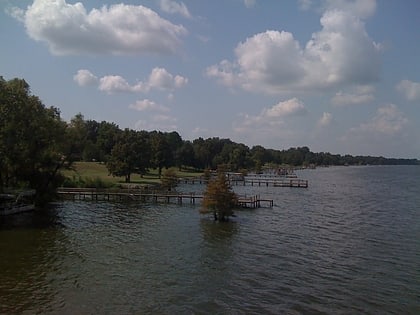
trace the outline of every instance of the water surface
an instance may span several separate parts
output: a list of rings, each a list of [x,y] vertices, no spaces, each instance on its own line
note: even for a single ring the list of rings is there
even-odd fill
[[[342,167],[300,171],[298,176],[309,180],[309,189],[269,187],[235,187],[238,193],[274,198],[275,207],[240,211],[231,222],[224,224],[212,222],[211,217],[199,215],[197,205],[90,202],[63,202],[37,212],[0,218],[0,313],[41,314],[140,314],[148,313],[179,314],[420,314],[420,167]],[[197,191],[203,187],[187,185],[179,188],[185,191]]]

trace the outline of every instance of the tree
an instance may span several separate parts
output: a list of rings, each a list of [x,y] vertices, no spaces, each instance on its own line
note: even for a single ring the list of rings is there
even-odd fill
[[[211,159],[212,158],[211,153],[204,139],[200,137],[199,138],[194,140],[193,143],[195,166],[196,168],[201,169],[209,168],[211,167],[210,163]]]
[[[161,182],[162,187],[168,190],[172,190],[174,188],[178,185],[178,177],[176,171],[172,168],[165,170],[162,175]]]
[[[69,134],[71,137],[72,147],[75,157],[78,161],[82,160],[84,150],[86,145],[87,137],[87,128],[85,120],[83,115],[80,113],[72,118],[68,126],[69,128]]]
[[[61,120],[59,109],[52,107],[48,108],[40,101],[38,97],[31,94],[29,86],[24,80],[18,79],[6,81],[0,76],[0,191],[5,187],[19,187],[35,189],[37,203],[48,201],[62,178],[60,170],[71,165],[73,158],[71,147],[68,138],[68,129],[66,123]]]
[[[230,157],[229,164],[230,164],[232,169],[234,170],[238,170],[242,169],[247,168],[250,163],[249,150],[249,149],[246,145],[242,144],[236,144],[234,147],[233,151],[231,153],[229,159]]]
[[[180,171],[182,168],[182,166],[193,166],[195,165],[194,154],[194,149],[192,143],[189,141],[185,141],[182,145],[176,152],[175,157],[176,155],[176,163]]]
[[[111,152],[119,136],[121,135],[122,131],[116,124],[103,121],[99,124],[96,145],[99,151],[99,160],[105,162],[106,162],[111,155]]]
[[[171,151],[166,138],[165,134],[161,132],[151,132],[151,150],[152,154],[151,159],[151,163],[154,167],[158,168],[159,180],[161,177],[163,167],[167,167],[171,166],[171,159]]]
[[[144,175],[150,165],[149,160],[150,155],[146,132],[139,132],[126,128],[117,138],[117,140],[111,152],[111,155],[106,164],[109,171],[113,176],[124,176],[127,183],[131,181],[131,174],[135,173]]]
[[[183,143],[183,141],[181,137],[177,132],[173,131],[174,132],[165,133],[165,137],[167,142],[168,147],[170,151],[171,160],[170,162],[171,166],[175,166],[177,162],[176,159],[176,152],[182,147]]]
[[[224,221],[228,220],[229,216],[233,216],[233,210],[238,204],[238,197],[233,191],[229,183],[228,179],[224,170],[219,169],[216,177],[212,178],[208,183],[205,191],[202,206],[201,213],[213,213],[215,220]]]

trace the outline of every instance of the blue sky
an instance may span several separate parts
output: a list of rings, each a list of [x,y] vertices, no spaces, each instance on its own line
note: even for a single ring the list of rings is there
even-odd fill
[[[45,105],[59,107],[65,121],[80,113],[87,119],[114,122],[121,128],[169,131],[176,130],[185,139],[214,137],[227,138],[251,146],[259,144],[267,148],[282,149],[307,145],[312,151],[359,155],[379,155],[390,157],[420,158],[420,13],[420,1],[326,0],[279,1],[275,0],[183,0],[95,1],[46,0],[26,1],[0,0],[0,75],[6,79],[23,78],[30,84],[33,93],[39,96]]]

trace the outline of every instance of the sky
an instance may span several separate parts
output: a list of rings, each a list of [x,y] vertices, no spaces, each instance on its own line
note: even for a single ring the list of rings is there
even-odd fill
[[[227,138],[250,147],[257,145],[279,150],[307,146],[314,152],[329,152],[335,154],[368,155],[402,158],[420,158],[420,4],[419,0],[334,0],[158,0],[96,1],[46,0],[24,1],[0,0],[0,74],[4,79],[23,78],[45,105],[58,107],[64,120],[68,121],[80,112],[85,119],[114,122],[122,129],[177,131],[184,140],[214,137]]]

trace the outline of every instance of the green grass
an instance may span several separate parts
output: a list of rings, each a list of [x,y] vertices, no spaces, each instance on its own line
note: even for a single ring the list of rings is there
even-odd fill
[[[110,175],[104,163],[92,162],[76,162],[73,166],[74,170],[67,170],[63,172],[66,177],[76,182],[81,182],[90,183],[99,182],[107,186],[116,186],[125,183],[125,178]],[[160,184],[160,180],[158,176],[158,169],[150,169],[149,172],[142,177],[138,174],[131,174],[131,184],[147,185]],[[196,177],[202,175],[202,172],[196,172],[191,170],[187,171],[180,171],[174,168],[176,170],[177,176],[181,178],[190,177]]]

